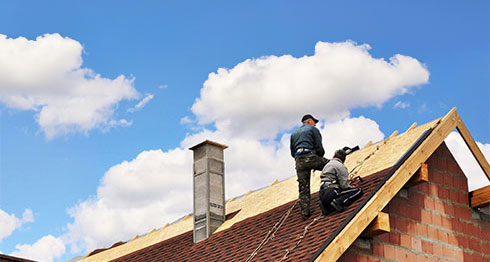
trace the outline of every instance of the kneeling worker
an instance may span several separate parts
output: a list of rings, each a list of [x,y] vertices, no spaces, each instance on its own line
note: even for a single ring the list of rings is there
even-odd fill
[[[320,195],[322,213],[326,215],[332,208],[340,212],[346,207],[352,204],[353,202],[361,197],[363,193],[361,189],[356,187],[351,186],[348,182],[348,171],[344,163],[347,153],[342,149],[336,151],[333,158],[325,166],[322,171],[321,178],[321,183],[319,197]]]

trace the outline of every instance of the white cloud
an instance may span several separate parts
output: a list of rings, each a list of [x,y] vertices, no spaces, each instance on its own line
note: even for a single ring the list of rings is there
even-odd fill
[[[31,222],[34,222],[34,217],[31,209],[25,209],[21,218],[16,217],[14,214],[10,214],[10,215],[4,211],[0,209],[0,242],[5,238],[9,237],[14,231],[22,227],[23,224]]]
[[[192,107],[192,111],[197,117],[200,124],[215,123],[217,128],[229,130],[236,135],[258,137],[263,139],[273,138],[278,132],[287,130],[298,122],[302,114],[309,113],[329,121],[334,121],[349,115],[349,110],[356,107],[379,106],[392,97],[405,93],[414,87],[428,82],[429,72],[421,63],[412,57],[396,54],[387,61],[374,58],[369,54],[370,45],[357,45],[352,42],[332,43],[318,42],[315,47],[315,55],[296,58],[289,55],[263,57],[256,59],[247,59],[231,69],[220,68],[216,73],[211,73],[205,82],[200,95]]]
[[[104,246],[109,246],[120,240],[127,240],[138,234],[143,234],[174,220],[192,210],[192,165],[191,152],[186,149],[176,149],[165,152],[158,150],[144,151],[131,161],[125,161],[110,168],[105,174],[98,188],[96,196],[73,207],[70,211],[70,215],[74,218],[74,222],[67,225],[69,243],[87,250],[91,250]]]
[[[67,37],[63,37],[58,34],[46,34],[31,40],[21,37],[13,39],[0,34],[0,102],[11,108],[21,110],[32,110],[36,112],[36,120],[48,139],[58,135],[64,135],[76,132],[86,133],[95,128],[107,128],[118,122],[114,115],[118,103],[123,100],[130,100],[138,98],[139,94],[133,86],[134,80],[121,75],[113,79],[104,78],[87,68],[82,68],[82,54],[83,48],[80,43]]]
[[[488,179],[465,143],[460,134],[456,132],[452,132],[445,140],[445,142],[456,160],[467,177],[468,179],[468,186],[470,191],[489,185],[490,183]],[[487,160],[487,162],[490,158],[490,144],[483,144],[479,142],[476,142],[478,146]]]
[[[410,103],[406,102],[404,102],[398,101],[394,106],[394,108],[404,109],[410,107]]]
[[[37,242],[32,245],[25,244],[23,245],[16,245],[16,251],[15,251],[9,255],[40,261],[48,262],[53,261],[54,258],[58,258],[65,253],[65,247],[62,240],[51,235],[47,235],[38,240]]]
[[[140,109],[144,107],[148,102],[154,98],[154,95],[152,94],[148,94],[142,99],[141,99],[139,103],[133,108],[128,109],[128,112],[135,112],[135,111]]]

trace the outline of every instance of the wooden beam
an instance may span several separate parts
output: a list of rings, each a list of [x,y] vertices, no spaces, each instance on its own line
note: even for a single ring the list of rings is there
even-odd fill
[[[417,122],[415,122],[405,131],[407,132],[411,131],[413,129],[417,126]]]
[[[490,205],[490,185],[489,184],[488,186],[475,190],[469,193],[470,195],[470,204],[472,208],[480,207],[485,207]]]
[[[475,142],[465,125],[458,114],[456,113],[455,119],[457,122],[457,127],[456,127],[466,144],[469,148],[471,152],[476,159],[478,163],[489,180],[490,180],[490,167],[488,162]]]
[[[389,214],[382,212],[380,212],[376,217],[363,232],[360,237],[371,237],[379,235],[385,233],[390,232]]]
[[[409,187],[411,187],[419,184],[424,182],[428,182],[429,181],[429,177],[428,166],[426,163],[422,163],[421,167],[419,169],[412,177],[409,181],[406,186]]]
[[[384,186],[374,195],[352,219],[335,237],[332,241],[315,260],[317,262],[337,261],[340,257],[354,241],[358,238],[361,233],[379,213],[403,187],[414,173],[419,169],[422,163],[426,162],[429,157],[442,143],[449,134],[456,126],[456,122],[454,119],[456,112],[456,108],[453,108],[448,114],[438,121],[432,132],[411,155],[386,182]]]
[[[390,136],[388,139],[389,139],[397,135],[398,135],[399,131],[398,133],[398,130],[395,130]]]

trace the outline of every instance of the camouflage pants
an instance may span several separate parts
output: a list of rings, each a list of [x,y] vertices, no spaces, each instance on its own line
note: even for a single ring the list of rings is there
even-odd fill
[[[322,170],[328,161],[326,158],[320,157],[312,153],[301,155],[295,157],[295,161],[297,174],[297,180],[299,184],[299,192],[298,205],[300,206],[302,215],[309,216],[310,214],[310,178],[311,170]]]

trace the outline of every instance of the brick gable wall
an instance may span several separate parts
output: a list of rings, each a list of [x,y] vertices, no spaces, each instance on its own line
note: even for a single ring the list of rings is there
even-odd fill
[[[388,205],[383,211],[389,213],[391,232],[380,235],[371,239],[360,239],[346,251],[339,261],[470,261],[490,261],[490,222],[472,218],[472,211],[469,205],[467,180],[459,166],[444,143],[443,143],[427,161],[429,172],[429,181],[407,189],[403,189]]]

